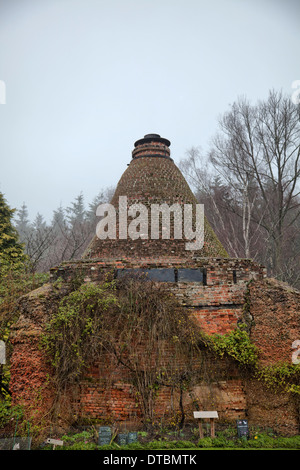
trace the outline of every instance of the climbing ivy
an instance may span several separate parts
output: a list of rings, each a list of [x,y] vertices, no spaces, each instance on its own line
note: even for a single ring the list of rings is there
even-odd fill
[[[104,316],[103,313],[111,306],[117,302],[114,292],[115,286],[113,282],[105,282],[99,285],[91,283],[83,284],[61,300],[56,312],[51,318],[45,329],[45,334],[42,335],[41,341],[41,345],[48,353],[56,372],[57,385],[62,388],[73,379],[79,377],[88,360],[96,353],[101,345],[101,338],[100,333],[103,329]]]
[[[59,395],[68,385],[78,383],[83,372],[103,354],[109,354],[127,373],[126,379],[133,387],[144,417],[144,423],[152,423],[154,418],[155,401],[162,386],[179,391],[180,427],[184,421],[183,393],[199,383],[209,383],[210,375],[215,380],[213,372],[204,366],[206,353],[214,355],[218,358],[229,358],[239,365],[248,376],[262,381],[269,386],[299,395],[299,367],[285,364],[267,367],[262,367],[259,362],[259,349],[251,341],[248,325],[240,324],[236,329],[225,335],[207,335],[203,333],[193,317],[180,305],[173,294],[162,284],[129,276],[117,281],[109,274],[104,281],[97,284],[85,283],[73,285],[71,292],[62,298],[50,319],[40,344],[47,352],[54,370],[53,378]]]
[[[41,341],[41,345],[47,352],[54,370],[53,378],[58,394],[62,393],[69,384],[77,383],[83,371],[104,354],[115,360],[123,369],[128,381],[136,391],[136,396],[143,413],[145,424],[153,423],[155,403],[160,387],[169,387],[180,391],[181,424],[184,420],[184,412],[182,404],[182,395],[197,373],[197,369],[192,366],[194,358],[201,354],[199,345],[204,343],[195,323],[165,286],[142,278],[129,277],[116,281],[109,274],[105,281],[98,284],[84,283],[64,297],[51,317]]]
[[[226,335],[214,335],[208,338],[210,347],[218,356],[222,358],[226,356],[232,358],[239,365],[247,368],[250,376],[264,383],[267,387],[280,392],[288,392],[296,395],[300,395],[300,365],[292,364],[283,362],[264,366],[259,363],[259,348],[253,344],[245,327],[241,326]]]
[[[259,368],[256,373],[256,376],[259,380],[264,382],[268,388],[272,388],[272,389],[290,393],[300,396],[300,364],[290,364],[282,362],[282,363],[273,364]]]
[[[247,366],[254,368],[257,366],[258,360],[258,349],[251,341],[247,332],[240,328],[238,328],[227,334],[223,335],[215,335],[211,337],[211,343],[210,343],[212,350],[216,352],[220,357],[224,357],[226,355],[234,359],[238,363],[242,365]]]

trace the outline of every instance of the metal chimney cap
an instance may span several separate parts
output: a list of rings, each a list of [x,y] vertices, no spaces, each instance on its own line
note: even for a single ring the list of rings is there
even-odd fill
[[[135,142],[134,146],[137,147],[137,146],[152,142],[158,142],[163,144],[169,147],[171,144],[171,143],[168,139],[162,138],[159,134],[155,134],[153,133],[151,134],[147,134],[141,139]]]

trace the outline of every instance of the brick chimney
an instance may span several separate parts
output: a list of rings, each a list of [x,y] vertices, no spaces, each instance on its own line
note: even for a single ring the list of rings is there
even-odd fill
[[[170,141],[157,134],[147,134],[135,142],[131,160],[119,181],[114,194],[110,203],[114,206],[117,218],[115,239],[100,239],[95,235],[82,258],[112,258],[137,260],[144,259],[160,259],[172,257],[179,259],[190,259],[194,256],[207,257],[227,257],[227,254],[205,217],[204,224],[204,244],[203,249],[193,252],[186,249],[186,240],[173,237],[169,239],[163,239],[160,226],[160,233],[158,238],[151,238],[151,218],[149,214],[148,239],[141,238],[134,239],[119,237],[119,198],[127,196],[127,211],[131,205],[140,203],[145,206],[150,214],[152,204],[166,204],[170,207],[175,203],[181,206],[188,204],[195,207],[198,202],[181,172],[170,156]],[[132,221],[129,216],[128,224]]]
[[[169,140],[161,137],[157,134],[148,134],[134,143],[135,148],[132,152],[132,158],[134,159],[142,157],[157,157],[170,158],[170,150],[169,148],[171,144]]]

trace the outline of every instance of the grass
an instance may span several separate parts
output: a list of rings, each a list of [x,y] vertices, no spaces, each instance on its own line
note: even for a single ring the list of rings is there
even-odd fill
[[[101,450],[105,451],[132,450],[136,451],[171,450],[190,450],[194,451],[207,450],[300,450],[300,435],[291,437],[286,437],[276,436],[269,433],[257,433],[249,439],[244,438],[240,439],[225,432],[217,434],[216,438],[204,437],[203,439],[185,440],[170,440],[165,437],[157,440],[151,440],[147,442],[142,442],[147,436],[139,434],[139,441],[124,446],[120,446],[114,441],[109,445],[99,446],[97,443],[97,435],[94,428],[92,431],[85,431],[75,434],[62,436],[61,438],[64,442],[64,446],[55,448],[58,450]],[[51,445],[43,448],[51,450]]]

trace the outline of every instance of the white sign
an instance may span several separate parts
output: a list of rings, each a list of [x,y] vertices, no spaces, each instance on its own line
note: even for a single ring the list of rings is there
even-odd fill
[[[5,342],[1,340],[0,341],[0,364],[6,364],[6,349]]]
[[[292,88],[296,89],[297,90],[293,92],[291,98],[293,103],[297,105],[300,104],[300,80],[294,80],[292,84]]]
[[[197,412],[194,412],[194,418],[218,418],[218,412],[216,411],[201,411]]]
[[[297,356],[300,356],[300,340],[295,340],[292,344],[292,349],[294,349],[298,348],[297,350],[292,353],[292,363],[295,364],[299,364],[300,362],[300,357]]]
[[[53,439],[49,438],[46,440],[47,444],[51,444],[56,446],[57,445],[63,446],[63,441],[57,439]]]
[[[0,80],[0,104],[6,104],[6,86],[4,81],[2,80]]]

